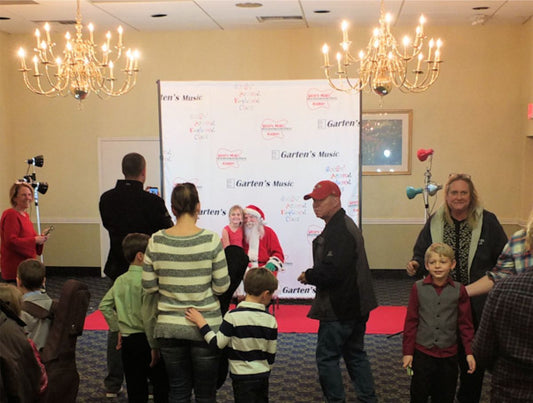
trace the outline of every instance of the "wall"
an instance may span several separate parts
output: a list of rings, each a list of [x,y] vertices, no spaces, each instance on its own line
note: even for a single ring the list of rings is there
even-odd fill
[[[523,153],[522,158],[522,178],[521,188],[523,192],[522,203],[522,216],[527,217],[533,208],[533,188],[531,185],[531,172],[533,172],[533,164],[531,156],[533,155],[533,120],[527,120],[523,130],[524,136],[521,144]],[[523,104],[525,105],[521,112],[524,116],[527,115],[527,104],[533,103],[533,80],[527,80],[521,85],[524,89],[523,94]],[[533,71],[533,47],[529,46],[522,54],[526,62],[526,66],[527,76],[530,76],[530,72]],[[530,20],[523,31],[523,36],[522,41],[529,43],[533,43],[533,21]]]
[[[0,169],[0,182],[2,189],[7,189],[3,194],[5,197],[0,198],[2,200],[0,205],[3,205],[7,197],[7,191],[12,181],[13,154],[10,152],[13,148],[13,137],[10,128],[10,115],[5,112],[0,113],[0,158],[2,169]],[[13,68],[12,64],[8,58],[4,57],[0,59],[0,111],[6,111],[8,105],[10,101],[11,94],[8,90],[7,85],[9,74],[9,70]],[[0,49],[7,49],[8,35],[0,33]]]
[[[217,31],[142,33],[125,32],[126,44],[141,49],[142,57],[138,84],[127,96],[102,101],[92,94],[80,107],[71,97],[50,99],[34,95],[25,89],[16,67],[15,53],[18,46],[33,44],[31,35],[0,36],[0,47],[8,57],[0,61],[2,101],[7,104],[0,116],[0,158],[9,164],[8,174],[0,174],[0,189],[7,189],[11,181],[25,173],[24,159],[40,154],[45,155],[45,166],[37,169],[38,180],[50,182],[50,189],[40,200],[42,222],[54,224],[57,228],[46,249],[45,262],[51,266],[99,266],[97,141],[98,137],[149,137],[159,135],[156,80],[236,80],[305,79],[322,78],[320,49],[323,43],[338,44],[340,37],[338,29],[298,29],[267,31]],[[424,211],[420,196],[410,201],[405,195],[406,186],[422,186],[426,164],[419,162],[414,154],[418,148],[434,148],[433,175],[436,182],[443,183],[450,172],[470,172],[487,208],[497,214],[509,233],[525,220],[532,195],[526,175],[531,153],[531,140],[524,137],[528,129],[525,112],[527,101],[533,99],[532,81],[529,77],[533,32],[529,26],[428,27],[429,33],[438,33],[444,40],[442,73],[436,84],[425,93],[405,96],[396,90],[383,99],[383,109],[413,109],[412,174],[399,176],[364,176],[362,183],[363,226],[371,267],[376,268],[401,268],[410,256],[413,242],[423,222]],[[355,50],[367,44],[369,27],[350,31]],[[380,108],[379,97],[366,93],[363,97],[363,110]],[[399,27],[393,31],[400,37],[410,29]],[[1,210],[9,206],[5,197],[0,202]],[[434,199],[438,206],[442,200],[442,191]]]

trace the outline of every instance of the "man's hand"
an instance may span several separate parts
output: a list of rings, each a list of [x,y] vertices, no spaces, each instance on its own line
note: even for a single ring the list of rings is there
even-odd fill
[[[122,336],[120,332],[119,331],[117,341],[116,350],[120,350],[122,346]]]
[[[408,262],[406,267],[407,273],[409,276],[413,276],[416,274],[419,267],[420,266],[418,262],[414,260],[412,260]]]
[[[308,284],[306,279],[305,272],[302,272],[298,277],[298,279],[297,279],[300,283],[304,284]]]

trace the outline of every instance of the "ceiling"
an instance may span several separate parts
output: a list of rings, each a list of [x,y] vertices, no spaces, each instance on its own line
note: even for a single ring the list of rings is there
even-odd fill
[[[81,11],[83,23],[93,22],[98,30],[114,29],[121,24],[125,30],[149,31],[206,30],[297,28],[337,26],[343,18],[352,24],[376,26],[379,15],[380,0],[251,0],[247,3],[261,3],[262,7],[236,7],[236,3],[246,3],[248,0],[164,0],[160,1],[138,0],[81,0]],[[413,25],[417,23],[418,17],[422,12],[430,25],[462,25],[525,24],[533,14],[533,0],[473,0],[469,1],[451,0],[385,0],[385,10],[391,13],[396,23]],[[47,21],[51,23],[52,31],[61,32],[73,27],[63,22],[72,23],[76,16],[76,0],[0,0],[0,19],[0,31],[8,33],[28,33],[41,26]],[[164,18],[153,18],[154,14],[165,14]],[[483,10],[474,10],[475,7],[489,7]],[[260,22],[258,17],[266,17],[266,21]],[[330,11],[320,13],[316,11]]]

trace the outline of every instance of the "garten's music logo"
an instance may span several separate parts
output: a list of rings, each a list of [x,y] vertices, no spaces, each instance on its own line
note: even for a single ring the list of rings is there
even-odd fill
[[[338,99],[334,95],[334,91],[331,89],[321,90],[316,88],[312,88],[308,90],[306,98],[307,105],[309,109],[314,110],[322,108],[326,109],[330,109],[330,101]]]
[[[243,155],[243,150],[231,150],[222,148],[217,151],[216,161],[218,168],[226,169],[229,168],[239,168],[239,162],[247,159]]]

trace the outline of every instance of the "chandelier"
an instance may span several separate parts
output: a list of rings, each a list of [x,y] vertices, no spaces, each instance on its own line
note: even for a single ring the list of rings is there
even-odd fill
[[[383,0],[381,0],[379,28],[375,28],[365,51],[361,50],[357,58],[353,57],[350,52],[351,42],[348,38],[348,23],[344,20],[341,26],[343,38],[340,44],[342,50],[336,54],[336,71],[329,61],[329,48],[326,43],[322,49],[324,60],[324,73],[331,87],[339,91],[349,92],[353,91],[370,90],[381,96],[388,95],[394,86],[404,93],[417,93],[425,91],[435,82],[439,75],[441,59],[440,49],[443,41],[431,39],[428,44],[426,58],[422,52],[425,39],[424,29],[425,17],[421,15],[413,42],[407,35],[403,39],[400,47],[390,31],[391,15],[384,13]],[[358,76],[350,75],[349,68],[358,62],[359,66]],[[412,60],[416,60],[416,65],[408,66]]]
[[[71,94],[81,102],[92,92],[96,93],[100,98],[104,98],[126,94],[135,86],[137,74],[139,70],[138,65],[139,51],[129,49],[125,51],[122,37],[123,29],[118,26],[118,41],[114,47],[110,47],[111,33],[107,32],[105,42],[97,53],[97,46],[94,42],[94,28],[93,24],[88,25],[89,39],[82,39],[82,21],[80,9],[80,0],[77,0],[76,33],[74,39],[68,31],[65,36],[66,42],[64,50],[59,55],[55,49],[56,43],[50,38],[50,26],[47,22],[44,26],[45,38],[41,38],[39,29],[35,30],[36,44],[32,61],[33,70],[27,67],[25,59],[25,50],[21,47],[18,52],[24,82],[28,89],[37,94],[48,96],[55,96]],[[124,68],[118,72],[121,77],[121,82],[117,81],[115,66],[125,52],[126,57]]]

